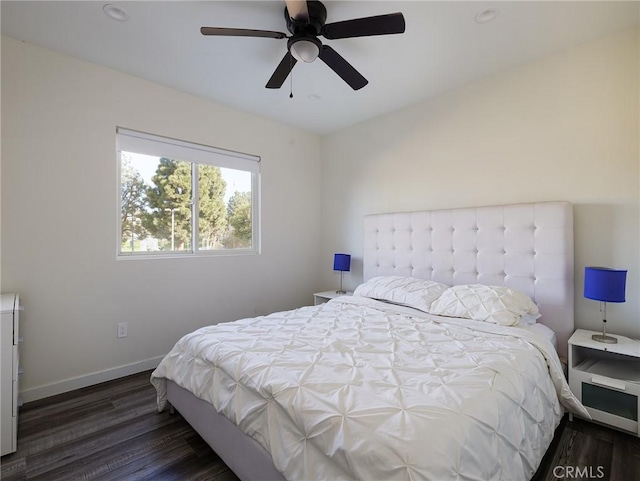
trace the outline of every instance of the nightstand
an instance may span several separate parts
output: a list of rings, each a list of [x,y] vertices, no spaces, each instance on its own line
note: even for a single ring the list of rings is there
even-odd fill
[[[339,294],[335,291],[327,291],[315,293],[313,294],[314,298],[314,305],[318,305],[327,302],[332,299],[343,296],[349,296],[353,294],[353,292],[347,290],[346,294]]]
[[[574,395],[579,399],[596,422],[639,436],[638,414],[640,409],[640,342],[616,334],[618,344],[606,344],[592,340],[591,336],[599,332],[579,329],[569,338],[569,385]]]

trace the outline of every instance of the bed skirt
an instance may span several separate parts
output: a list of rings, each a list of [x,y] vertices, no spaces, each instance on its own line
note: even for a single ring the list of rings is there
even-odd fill
[[[285,481],[284,477],[274,466],[271,457],[267,451],[253,439],[242,432],[235,425],[222,415],[217,413],[213,407],[184,389],[167,379],[167,398],[169,402],[212,448],[232,471],[243,481],[257,480],[274,481]]]

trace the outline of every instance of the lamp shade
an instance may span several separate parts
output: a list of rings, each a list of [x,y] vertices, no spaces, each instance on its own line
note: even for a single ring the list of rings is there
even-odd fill
[[[625,302],[625,290],[627,270],[622,270],[600,267],[585,267],[584,292],[584,298],[606,302]]]
[[[350,271],[350,264],[351,256],[347,254],[337,253],[334,256],[334,263],[333,270],[338,271]]]

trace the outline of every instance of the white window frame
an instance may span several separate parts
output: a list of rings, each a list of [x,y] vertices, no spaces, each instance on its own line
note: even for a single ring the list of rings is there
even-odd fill
[[[260,156],[253,155],[170,138],[123,128],[116,127],[117,167],[117,245],[116,249],[117,259],[138,259],[205,256],[252,255],[259,254],[261,250],[260,232]],[[198,165],[203,164],[244,171],[251,173],[251,195],[252,247],[248,249],[198,249],[198,201],[192,201],[191,231],[192,235],[191,250],[174,251],[135,252],[131,253],[121,252],[122,241],[121,224],[121,164],[121,151],[185,160],[192,163],[192,200],[198,199]]]

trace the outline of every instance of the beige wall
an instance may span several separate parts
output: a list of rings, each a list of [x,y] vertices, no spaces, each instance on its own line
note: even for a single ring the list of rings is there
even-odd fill
[[[586,264],[628,268],[627,303],[608,306],[610,330],[640,337],[638,290],[640,269],[638,245],[640,224],[639,193],[639,106],[638,30],[624,32],[492,77],[406,109],[325,136],[322,143],[323,175],[322,211],[323,241],[322,265],[330,265],[332,252],[345,251],[354,254],[354,271],[346,279],[351,288],[361,281],[362,216],[373,213],[564,199],[574,204],[575,234],[576,326],[599,329],[601,325],[597,303],[582,298],[583,271]],[[331,287],[337,280],[328,268],[323,270],[324,284]]]
[[[25,372],[20,385],[28,399],[153,365],[157,356],[165,355],[180,336],[202,325],[286,309],[312,302],[312,293],[318,288],[317,253],[320,247],[320,136],[235,110],[127,75],[10,39],[2,38],[2,290],[19,292],[24,303],[22,361]],[[115,144],[116,125],[262,156],[262,254],[258,256],[116,261],[117,184]],[[116,339],[116,323],[128,321],[128,338]]]
[[[597,303],[581,298],[584,265],[608,265],[629,268],[626,304],[609,306],[610,327],[615,331],[640,337],[638,294],[640,263],[640,123],[639,40],[637,31],[619,34],[478,82],[423,103],[323,137],[222,106],[139,79],[2,37],[2,275],[2,289],[19,291],[25,303],[22,389],[28,400],[153,365],[181,335],[209,322],[226,321],[310,303],[310,292],[336,286],[339,280],[331,270],[332,252],[347,251],[354,255],[353,271],[344,278],[350,288],[361,281],[362,216],[371,213],[548,200],[569,200],[575,205],[577,326],[597,329],[600,325]],[[117,215],[115,125],[261,155],[263,252],[261,256],[127,261],[115,260],[115,232]],[[129,336],[116,339],[116,323],[128,321]]]

